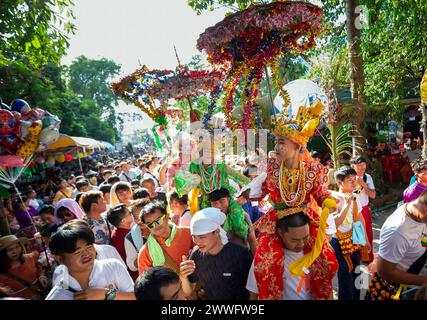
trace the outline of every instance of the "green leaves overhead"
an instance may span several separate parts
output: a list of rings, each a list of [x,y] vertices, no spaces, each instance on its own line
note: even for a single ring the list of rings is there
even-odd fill
[[[51,62],[59,64],[61,56],[64,55],[68,46],[68,35],[75,33],[75,27],[71,20],[75,17],[72,12],[73,1],[69,0],[2,0],[0,3],[0,43],[1,53],[6,57],[12,60],[22,58],[22,53],[28,61],[35,66],[38,67],[48,62]]]

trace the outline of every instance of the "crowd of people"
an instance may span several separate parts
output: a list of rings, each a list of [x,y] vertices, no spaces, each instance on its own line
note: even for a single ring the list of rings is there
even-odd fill
[[[127,159],[109,158],[84,172],[64,173],[58,170],[56,178],[37,185],[4,201],[4,210],[11,233],[0,238],[0,293],[3,299],[94,300],[182,300],[186,299],[237,300],[294,300],[333,299],[333,279],[338,279],[337,296],[339,300],[375,300],[416,298],[426,300],[427,266],[427,161],[419,156],[411,161],[415,181],[404,191],[404,202],[386,221],[381,230],[379,252],[374,252],[370,202],[376,195],[373,179],[367,172],[367,161],[359,155],[351,159],[350,164],[337,169],[333,175],[338,190],[327,189],[331,183],[327,168],[320,163],[317,153],[308,153],[306,146],[310,135],[293,125],[279,123],[274,131],[276,146],[266,159],[251,157],[237,161],[203,163],[194,159],[187,165],[178,159],[147,154]],[[372,278],[364,296],[357,279],[362,265],[367,266]],[[184,171],[189,179],[173,179]],[[197,178],[189,193],[187,184]]]

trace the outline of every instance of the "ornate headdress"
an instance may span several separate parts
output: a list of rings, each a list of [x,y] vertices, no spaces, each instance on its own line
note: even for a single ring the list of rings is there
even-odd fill
[[[310,106],[300,106],[295,119],[287,114],[286,106],[283,108],[274,128],[273,133],[276,136],[282,136],[291,140],[301,146],[305,147],[312,136],[319,123],[324,106],[320,101],[317,101]]]

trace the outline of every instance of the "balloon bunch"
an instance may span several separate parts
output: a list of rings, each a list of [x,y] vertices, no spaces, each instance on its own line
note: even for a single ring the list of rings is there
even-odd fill
[[[31,109],[29,105],[25,100],[19,99],[14,99],[9,107],[3,103],[0,112],[0,155],[2,156],[15,156],[23,159],[36,151],[40,151],[44,149],[59,138],[59,133],[60,119],[56,116],[42,109],[38,108]],[[11,159],[11,157],[6,158]]]
[[[200,36],[197,42],[197,48],[208,55],[208,60],[213,64],[228,69],[227,81],[224,85],[225,95],[222,106],[228,125],[231,129],[241,128],[245,129],[254,128],[255,124],[253,109],[258,92],[258,86],[264,73],[266,66],[270,65],[274,70],[275,76],[273,80],[278,80],[276,61],[278,57],[286,54],[291,51],[302,52],[315,46],[314,38],[321,33],[322,10],[318,7],[309,3],[280,1],[267,4],[253,5],[247,9],[228,16],[222,21],[207,29]],[[242,121],[237,123],[232,117],[232,112],[235,104],[234,97],[237,92],[237,86],[243,84],[241,97],[244,114]]]

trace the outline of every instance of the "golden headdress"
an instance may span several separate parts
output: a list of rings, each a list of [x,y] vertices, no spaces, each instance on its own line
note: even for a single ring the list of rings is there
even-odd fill
[[[273,131],[273,135],[286,137],[301,146],[306,146],[309,140],[313,135],[319,123],[324,106],[320,101],[317,101],[310,106],[300,106],[294,120],[286,112],[287,107],[285,105],[280,114]]]

